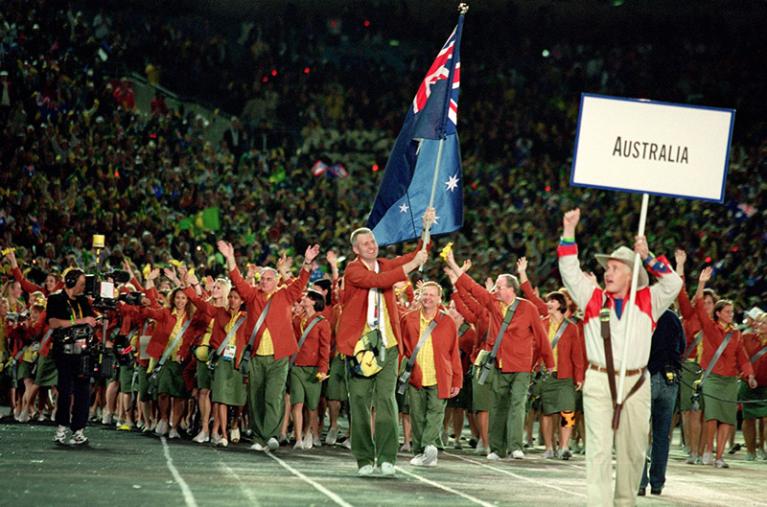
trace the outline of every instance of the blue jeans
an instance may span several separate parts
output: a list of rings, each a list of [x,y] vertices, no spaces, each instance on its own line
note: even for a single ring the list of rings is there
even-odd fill
[[[668,385],[662,373],[656,373],[651,376],[651,413],[652,445],[651,452],[648,458],[651,463],[648,477],[648,470],[647,461],[645,462],[640,489],[645,489],[649,481],[653,489],[662,489],[664,485],[670,444],[669,439],[669,434],[679,387],[678,383]]]

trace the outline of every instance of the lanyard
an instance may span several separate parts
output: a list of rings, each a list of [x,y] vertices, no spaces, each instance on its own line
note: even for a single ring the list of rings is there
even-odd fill
[[[77,319],[78,321],[77,313],[74,308],[72,304],[72,300],[67,297],[67,301],[70,311],[70,321],[74,323]],[[77,307],[79,311],[79,318],[82,319],[83,315],[82,308],[79,303],[78,303]]]

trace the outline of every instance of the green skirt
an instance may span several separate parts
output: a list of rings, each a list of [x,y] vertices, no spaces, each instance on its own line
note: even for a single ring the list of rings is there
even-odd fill
[[[139,397],[142,402],[148,402],[152,400],[148,393],[149,385],[149,377],[147,373],[147,368],[143,366],[137,366],[137,384]]]
[[[18,368],[17,377],[19,382],[23,383],[23,380],[27,378],[34,378],[33,374],[34,364],[23,360],[18,363]]]
[[[543,408],[543,414],[547,415],[556,414],[560,412],[569,412],[575,410],[575,392],[573,380],[569,378],[565,379],[559,379],[552,377],[548,377],[540,382],[542,406]]]
[[[488,377],[484,385],[480,385],[476,374],[471,374],[472,382],[472,411],[479,412],[490,411],[492,406],[494,397],[493,392],[493,376],[496,372],[491,372]],[[473,370],[477,370],[477,366],[473,366]]]
[[[134,369],[132,365],[119,365],[119,380],[120,388],[119,386],[120,393],[131,393],[133,390],[133,377]]]
[[[212,378],[208,363],[197,360],[196,365],[195,380],[197,388],[201,390],[210,390]]]
[[[750,389],[746,382],[741,382],[738,397],[738,401],[767,400],[767,386],[759,387],[755,389]],[[743,419],[755,419],[767,417],[767,401],[763,401],[756,403],[743,403]]]
[[[329,372],[329,377],[326,382],[327,386],[325,390],[325,396],[327,400],[334,401],[346,401],[348,397],[348,393],[345,375],[345,362],[342,356],[338,355],[331,360]]]
[[[301,366],[293,366],[290,370],[289,376],[290,394],[290,400],[292,405],[303,403],[308,410],[316,410],[319,404],[321,389],[321,383],[316,379],[317,371],[317,367]]]
[[[52,356],[47,357],[39,356],[38,359],[36,376],[34,383],[41,387],[50,387],[58,384],[58,373],[55,362]]]
[[[701,378],[700,365],[694,361],[685,361],[682,365],[680,380],[679,397],[679,408],[682,412],[691,410],[692,404],[692,399],[694,392],[693,386],[697,380]]]
[[[185,383],[183,377],[183,364],[173,361],[167,361],[164,365],[159,373],[157,380],[157,393],[167,395],[176,398],[188,398],[189,394],[186,389]]]
[[[737,423],[737,406],[738,386],[737,377],[731,376],[722,376],[711,373],[703,384],[703,398],[705,399],[704,414],[705,421],[716,420],[723,423],[734,425]]]
[[[212,396],[211,398],[214,403],[219,403],[231,406],[238,406],[240,407],[245,405],[247,392],[243,380],[242,375],[239,371],[234,369],[232,362],[221,359],[217,363],[214,371],[211,385]]]

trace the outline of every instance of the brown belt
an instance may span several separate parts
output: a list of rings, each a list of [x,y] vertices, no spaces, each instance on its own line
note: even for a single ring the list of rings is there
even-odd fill
[[[604,373],[608,373],[608,369],[600,366],[596,364],[589,362],[589,369],[597,371]],[[639,369],[627,369],[625,373],[627,377],[628,376],[632,376],[637,375],[643,373],[644,367]],[[619,371],[615,371],[615,375],[619,375]]]

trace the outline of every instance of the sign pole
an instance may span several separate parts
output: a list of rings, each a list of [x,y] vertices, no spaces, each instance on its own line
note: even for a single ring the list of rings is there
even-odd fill
[[[626,366],[627,353],[630,349],[630,343],[637,309],[634,304],[637,288],[639,273],[639,269],[643,269],[639,253],[635,253],[632,274],[632,278],[628,303],[625,305],[625,309],[628,313],[627,320],[626,332],[624,336],[623,345],[621,353],[621,362],[617,398],[616,403],[620,407],[624,400],[623,394],[627,367]],[[638,236],[643,236],[645,233],[646,220],[649,201],[649,197],[648,193],[643,193],[638,231]],[[617,415],[619,418],[619,410]]]

